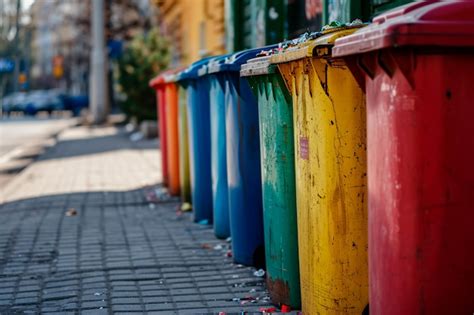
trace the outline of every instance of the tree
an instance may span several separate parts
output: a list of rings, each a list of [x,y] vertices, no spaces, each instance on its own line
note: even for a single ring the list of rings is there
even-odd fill
[[[118,64],[120,92],[124,93],[125,99],[119,103],[122,109],[129,118],[134,117],[139,121],[150,119],[156,119],[156,98],[153,90],[149,87],[148,82],[160,72],[166,69],[170,61],[169,43],[160,35],[159,31],[155,28],[148,33],[136,36],[126,48]]]

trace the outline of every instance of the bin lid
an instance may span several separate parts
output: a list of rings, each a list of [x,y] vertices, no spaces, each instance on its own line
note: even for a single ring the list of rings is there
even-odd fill
[[[165,84],[165,75],[173,73],[173,70],[176,70],[174,69],[169,69],[162,72],[155,77],[149,81],[149,86],[152,88],[156,89],[161,85]]]
[[[177,75],[176,80],[177,81],[189,80],[196,79],[200,76],[198,72],[201,67],[207,63],[210,59],[215,58],[215,57],[210,56],[212,57],[206,57],[200,60],[195,62],[188,67],[182,71]]]
[[[226,58],[224,62],[213,68],[213,73],[228,71],[229,72],[239,72],[242,64],[246,63],[250,59],[257,57],[260,52],[269,50],[274,49],[278,47],[278,45],[263,46],[265,47],[255,48],[249,49],[235,53]]]
[[[270,61],[271,55],[264,56],[250,59],[246,63],[241,65],[240,75],[243,77],[249,76],[253,76],[270,74],[275,73],[276,66],[271,64]]]
[[[474,1],[464,0],[454,0],[452,1],[421,1],[412,3],[387,12],[375,18],[371,25],[349,36],[337,40],[333,50],[333,56],[341,56],[358,54],[390,47],[411,46],[465,47],[474,47]]]
[[[163,74],[163,79],[165,84],[167,83],[171,83],[176,82],[178,77],[179,73],[185,69],[187,69],[184,67],[177,67],[179,68],[175,68],[170,71]]]
[[[336,39],[350,35],[366,25],[359,20],[353,21],[355,22],[344,24],[334,22],[324,27],[322,31],[302,41],[300,40],[298,44],[293,46],[288,47],[281,52],[274,55],[269,59],[272,64],[284,63],[305,58],[316,56],[322,57],[331,55],[331,51],[327,48],[333,46]]]
[[[225,62],[226,58],[230,57],[232,55],[230,54],[225,54],[227,55],[222,55],[215,57],[211,59],[198,70],[199,77],[207,74],[211,74],[217,71],[213,71],[216,67],[218,68],[221,63]]]

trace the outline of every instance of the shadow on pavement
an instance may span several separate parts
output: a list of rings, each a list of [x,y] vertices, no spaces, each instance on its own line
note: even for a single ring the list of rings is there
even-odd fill
[[[76,312],[88,310],[94,314],[136,311],[142,313],[149,311],[184,311],[189,313],[240,312],[257,312],[260,308],[269,306],[269,298],[264,286],[264,279],[252,275],[255,269],[233,264],[232,258],[228,257],[229,243],[215,238],[211,227],[192,223],[191,214],[177,211],[179,204],[176,199],[165,199],[157,203],[147,202],[147,191],[155,186],[125,191],[84,192],[43,196],[20,200],[0,205],[0,313],[16,313]],[[98,138],[97,145],[107,140]],[[112,150],[116,147],[105,147],[104,150]]]
[[[142,139],[136,142],[130,141],[129,134],[122,129],[118,129],[118,133],[104,136],[94,136],[76,139],[60,139],[54,147],[50,148],[48,154],[41,156],[38,160],[47,160],[51,158],[55,159],[68,158],[102,153],[119,150],[130,149],[142,150],[153,149],[159,149],[159,143],[158,139]]]

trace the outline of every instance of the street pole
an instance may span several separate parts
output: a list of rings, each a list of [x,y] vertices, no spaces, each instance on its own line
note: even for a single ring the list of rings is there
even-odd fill
[[[92,4],[92,50],[90,66],[90,106],[92,123],[97,124],[105,122],[108,112],[108,102],[107,95],[108,87],[107,66],[106,68],[107,62],[105,51],[104,20],[104,0],[91,0]]]
[[[17,0],[16,5],[16,14],[15,27],[14,48],[14,62],[15,64],[13,76],[13,91],[16,92],[18,91],[18,85],[20,61],[20,55],[21,53],[19,48],[20,30],[20,26],[21,4],[21,0]]]

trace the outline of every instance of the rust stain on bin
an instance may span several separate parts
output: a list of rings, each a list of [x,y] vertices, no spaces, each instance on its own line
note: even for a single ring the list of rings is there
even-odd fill
[[[272,301],[281,301],[282,304],[290,305],[291,304],[290,299],[290,290],[287,282],[281,281],[283,280],[277,279],[273,280],[270,275],[269,275],[266,280],[267,287]]]

